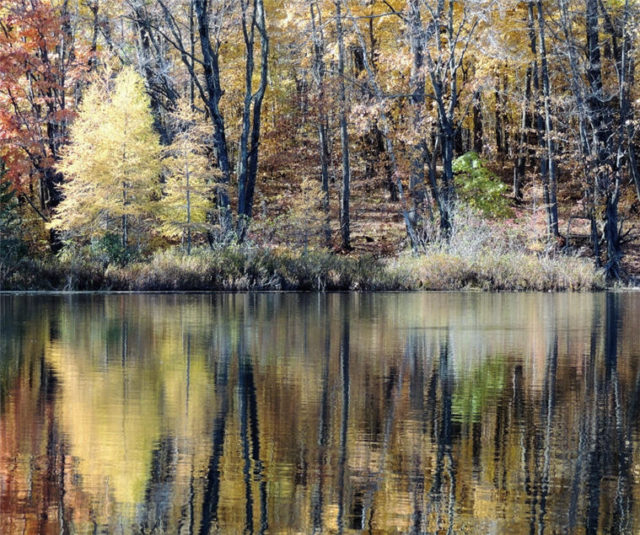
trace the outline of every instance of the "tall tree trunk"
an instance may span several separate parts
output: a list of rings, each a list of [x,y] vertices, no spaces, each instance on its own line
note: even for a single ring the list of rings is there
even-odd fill
[[[440,207],[440,227],[444,236],[449,236],[452,224],[452,217],[454,197],[454,186],[453,182],[454,178],[453,172],[454,144],[455,143],[453,126],[448,119],[443,118],[440,125],[441,133],[442,156],[443,170],[443,186],[440,191],[441,200]]]
[[[127,187],[126,182],[123,181],[122,185],[123,201],[123,209],[125,212],[122,216],[122,246],[123,252],[126,252],[128,241],[128,220],[126,212],[126,207],[128,203],[127,194]]]
[[[423,211],[426,195],[424,180],[425,156],[424,146],[423,118],[425,103],[424,49],[424,31],[422,25],[418,0],[410,0],[408,4],[409,13],[407,19],[409,27],[410,46],[412,57],[412,63],[410,79],[411,103],[413,117],[412,121],[413,131],[416,138],[412,143],[411,150],[409,191],[412,199],[412,207],[410,213],[412,223],[415,227],[419,227],[423,218]]]
[[[252,216],[253,201],[258,167],[258,149],[260,134],[262,104],[268,81],[268,61],[269,43],[266,28],[263,0],[253,0],[253,7],[250,20],[247,22],[248,8],[248,0],[241,0],[242,12],[242,28],[246,48],[245,73],[245,94],[243,114],[243,123],[240,144],[238,183],[238,237],[242,242],[246,233],[248,222]],[[254,48],[255,30],[260,35],[260,83],[257,91],[253,94],[252,85],[255,62],[254,57]]]
[[[636,155],[636,147],[633,141],[633,128],[631,120],[626,122],[627,132],[628,160],[630,171],[635,187],[637,198],[640,203],[640,170],[638,166],[638,161]],[[628,78],[626,81],[627,87],[632,87],[635,80],[635,62],[633,56],[628,59]],[[625,9],[628,9],[627,4],[625,4]]]
[[[377,121],[373,120],[366,133],[362,137],[362,142],[364,149],[365,169],[363,178],[368,186],[374,179],[380,163],[383,157],[384,149],[384,144],[381,138],[381,133]],[[376,48],[378,41],[375,36],[375,28],[373,15],[368,20],[367,30],[368,44],[368,49],[362,49],[356,48],[354,51],[354,79],[360,77],[365,71],[363,54],[367,54],[369,64],[373,71],[376,72],[376,63],[377,53]],[[365,86],[363,88],[363,100],[373,100],[374,96],[369,88]],[[393,197],[393,187],[389,191]]]
[[[191,236],[191,201],[190,178],[189,165],[188,156],[187,152],[187,159],[185,165],[186,194],[187,225],[187,255],[191,254],[192,237]]]
[[[331,242],[330,213],[329,178],[329,169],[330,159],[328,133],[328,115],[326,111],[325,92],[325,72],[324,55],[325,47],[321,12],[316,0],[310,4],[310,12],[312,28],[313,48],[313,72],[318,92],[318,108],[319,118],[317,128],[318,132],[319,148],[321,171],[322,203],[324,214],[323,232],[325,245],[330,248]]]
[[[505,155],[509,155],[509,130],[508,101],[508,79],[507,72],[505,72],[502,77],[501,109],[502,118],[501,119],[503,130],[503,150]],[[505,65],[505,71],[509,66]]]
[[[224,231],[230,231],[232,226],[231,211],[228,189],[231,181],[231,169],[226,138],[224,118],[219,107],[219,103],[223,93],[220,83],[220,74],[218,48],[213,46],[210,37],[209,0],[193,0],[193,5],[198,25],[198,32],[202,54],[202,65],[206,87],[205,104],[213,126],[213,143],[219,169],[222,176],[217,189],[217,204],[218,214],[210,212],[208,217],[213,224],[219,215]]]
[[[622,46],[616,55],[618,86],[619,115],[617,131],[617,150],[613,180],[607,190],[606,221],[605,234],[607,245],[607,263],[605,267],[609,277],[616,279],[621,278],[621,262],[622,254],[618,220],[618,205],[623,167],[626,159],[634,163],[635,157],[633,150],[629,150],[629,139],[625,144],[625,139],[628,133],[631,111],[628,78],[632,75],[633,64],[629,61],[628,52],[631,47],[628,23],[630,15],[629,0],[626,0],[622,23]],[[632,175],[637,179],[632,169]]]
[[[543,118],[540,112],[540,78],[538,56],[537,36],[535,29],[535,21],[534,6],[533,2],[527,2],[527,25],[529,37],[530,50],[534,59],[531,64],[532,73],[533,97],[533,114],[532,121],[535,127],[535,143],[539,148],[540,170],[541,180],[543,187],[543,195],[544,203],[548,205],[548,190],[545,185],[546,167],[543,160],[542,151],[544,151],[544,123]],[[536,152],[532,150],[531,156]]]
[[[193,2],[189,2],[189,51],[192,59],[195,57],[195,45],[196,39],[195,30],[194,9]],[[190,75],[189,80],[189,93],[190,103],[192,111],[195,109],[195,86],[194,77]]]
[[[331,230],[330,207],[329,174],[330,155],[328,138],[329,134],[328,116],[325,113],[318,126],[318,132],[320,148],[321,174],[322,202],[322,206],[324,214],[323,230],[325,246],[330,248],[331,244]]]
[[[151,103],[151,107],[154,120],[154,126],[159,133],[162,145],[168,145],[172,142],[174,133],[165,119],[167,110],[174,110],[179,96],[170,77],[166,74],[168,70],[167,63],[163,56],[164,52],[158,42],[153,29],[154,22],[152,21],[146,8],[142,3],[133,3],[131,9],[138,36],[137,42],[139,67],[144,75]]]
[[[605,240],[607,247],[607,261],[605,269],[609,278],[616,279],[620,277],[620,264],[622,255],[619,232],[618,209],[621,159],[619,155],[614,163],[611,149],[612,129],[610,113],[606,106],[603,85],[599,34],[600,26],[598,0],[586,0],[585,20],[587,41],[587,78],[589,85],[589,95],[586,101],[589,112],[589,118],[593,129],[592,152],[596,163],[595,182],[595,191],[597,196],[605,199]],[[620,79],[620,105],[624,107],[625,93],[624,74]],[[621,60],[624,65],[626,53],[623,53]],[[625,113],[621,110],[621,122]],[[623,66],[618,64],[618,70]]]
[[[480,91],[475,91],[473,99],[473,151],[480,154],[483,152],[483,131],[482,108],[481,94]]]
[[[449,0],[445,11],[445,2],[442,0],[437,3],[437,12],[432,13],[434,28],[443,28],[434,32],[438,54],[435,58],[427,51],[426,56],[427,69],[432,90],[432,97],[437,109],[437,121],[441,145],[442,167],[442,187],[439,192],[440,229],[445,238],[450,235],[455,197],[453,166],[455,150],[456,133],[461,126],[456,117],[460,91],[458,85],[458,72],[463,64],[464,57],[478,24],[477,17],[468,27],[466,35],[462,38],[462,25],[456,26],[454,0]],[[467,14],[465,7],[465,19]]]
[[[338,75],[340,108],[339,112],[340,120],[341,146],[342,152],[342,188],[340,204],[340,223],[342,243],[343,250],[351,250],[350,235],[350,173],[349,140],[347,124],[347,111],[346,92],[344,74],[345,62],[344,33],[341,8],[342,0],[335,1],[336,27],[338,42]]]
[[[502,101],[500,91],[500,76],[496,71],[494,88],[495,110],[494,112],[495,116],[495,126],[494,133],[495,131],[496,149],[498,154],[504,156],[503,132],[502,121],[503,116],[502,111]]]
[[[387,153],[384,162],[384,167],[385,185],[389,195],[389,200],[392,202],[398,202],[400,198],[396,181],[396,177],[394,177],[394,171],[390,161],[391,159]],[[379,154],[386,153],[386,142],[383,130],[378,123],[376,129],[377,142],[380,147]]]
[[[89,71],[94,71],[98,64],[97,57],[97,43],[99,32],[100,21],[99,16],[99,1],[87,2],[87,6],[92,14],[92,34],[90,50],[90,54],[88,62]]]
[[[575,52],[576,48],[572,32],[572,24],[570,20],[566,0],[560,0],[561,17],[560,21],[566,43],[568,43],[568,52],[571,86],[576,102],[579,126],[579,141],[580,153],[585,163],[585,169],[587,177],[591,176],[594,164],[591,152],[591,144],[587,130],[588,114],[585,99],[585,89],[580,72],[580,62]],[[584,188],[584,195],[587,205],[587,209],[590,222],[590,228],[592,247],[596,266],[600,268],[600,239],[597,224],[595,200],[597,196],[595,184],[587,181]]]
[[[543,171],[543,178],[547,191],[545,197],[548,225],[548,233],[551,237],[555,237],[559,236],[557,202],[557,182],[556,173],[555,150],[552,134],[553,129],[551,115],[550,104],[550,84],[548,70],[545,31],[545,24],[542,3],[538,0],[536,4],[537,10],[540,63],[540,72],[542,85],[544,108],[545,140],[546,157],[542,159]]]
[[[635,151],[635,147],[632,141],[628,140],[627,145],[629,164],[630,171],[634,184],[638,200],[640,203],[640,170],[638,167],[638,163]]]
[[[518,153],[518,157],[514,169],[514,176],[513,189],[516,202],[522,202],[523,199],[522,188],[526,170],[527,146],[529,134],[532,125],[530,109],[531,105],[531,93],[533,65],[528,65],[525,77],[525,93],[522,108],[520,130],[519,140],[517,149]]]

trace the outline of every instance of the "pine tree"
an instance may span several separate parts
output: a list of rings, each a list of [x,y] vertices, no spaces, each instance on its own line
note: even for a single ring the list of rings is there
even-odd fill
[[[166,180],[165,195],[161,201],[160,218],[162,223],[161,230],[164,235],[170,238],[181,238],[186,242],[187,254],[191,252],[192,242],[196,235],[206,233],[208,226],[206,222],[207,211],[211,203],[212,189],[208,184],[208,178],[212,173],[202,140],[203,134],[203,125],[197,113],[192,110],[190,104],[185,100],[180,105],[174,116],[177,133],[172,144],[167,148],[164,163]]]
[[[50,226],[67,232],[68,237],[82,240],[104,236],[117,230],[120,234],[123,251],[128,248],[130,228],[151,215],[153,200],[156,196],[161,160],[161,149],[157,133],[153,129],[153,120],[142,78],[131,68],[125,68],[115,79],[111,89],[104,83],[96,82],[88,89],[80,108],[79,115],[71,129],[70,143],[59,166],[66,179],[62,187],[63,199]]]

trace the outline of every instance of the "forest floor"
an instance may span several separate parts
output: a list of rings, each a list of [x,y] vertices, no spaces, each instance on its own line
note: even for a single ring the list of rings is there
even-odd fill
[[[408,247],[400,202],[389,201],[389,194],[380,187],[372,187],[363,181],[356,178],[352,183],[351,212],[351,244],[353,248],[349,255],[371,254],[377,257],[395,257]],[[589,238],[590,232],[582,200],[573,193],[582,190],[576,179],[566,174],[558,181],[559,225],[561,237],[558,244],[560,250],[579,257],[592,258],[593,253]],[[512,219],[490,222],[498,229],[506,224],[527,235],[528,252],[535,253],[546,249],[546,226],[541,185],[529,183],[524,185],[524,200],[518,204],[510,197],[514,215]],[[640,203],[630,186],[621,198],[620,213],[624,220],[623,232],[630,230],[629,238],[634,238],[624,245],[623,267],[625,278],[623,284],[640,286]],[[331,202],[331,218],[333,222],[334,250],[340,253],[337,241],[339,236],[338,221],[339,208],[337,198]],[[509,187],[513,163],[493,163],[492,169]]]

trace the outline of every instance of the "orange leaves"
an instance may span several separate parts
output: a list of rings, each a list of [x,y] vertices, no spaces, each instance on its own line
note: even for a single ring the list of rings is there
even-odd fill
[[[65,109],[61,109],[56,111],[52,114],[52,119],[58,122],[71,121],[78,114],[73,110]]]
[[[16,186],[24,188],[31,182],[40,181],[39,187],[46,192],[40,196],[45,204],[56,196],[51,177],[55,175],[51,169],[66,138],[66,125],[74,116],[76,82],[79,74],[84,74],[86,66],[78,63],[86,57],[85,49],[72,33],[71,25],[65,26],[69,14],[64,12],[65,4],[58,5],[41,0],[3,0],[0,10],[0,156],[9,168],[9,177]],[[43,205],[41,210],[50,208]]]

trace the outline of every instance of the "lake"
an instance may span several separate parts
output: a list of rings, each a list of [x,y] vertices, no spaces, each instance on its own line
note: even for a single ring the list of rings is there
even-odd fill
[[[640,293],[554,294],[427,293],[338,294],[270,293],[263,294],[109,295],[0,295],[0,533],[334,533],[359,531],[377,533],[637,533],[640,529],[640,314]]]

